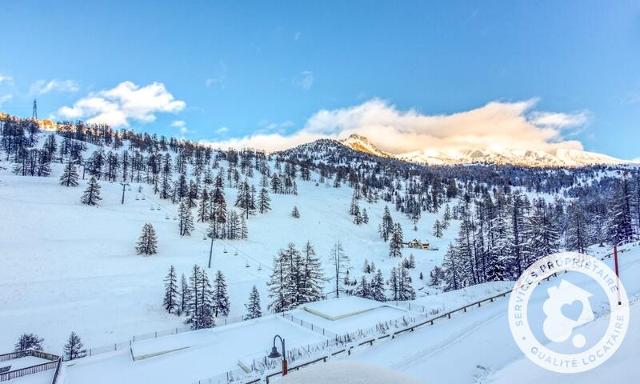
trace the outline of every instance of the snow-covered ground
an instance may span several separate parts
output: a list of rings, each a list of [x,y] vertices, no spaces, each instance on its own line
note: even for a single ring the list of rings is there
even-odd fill
[[[58,185],[58,177],[62,171],[60,164],[53,164],[53,174],[46,178],[14,176],[8,169],[0,170],[0,205],[5,219],[0,221],[2,264],[0,271],[0,351],[11,351],[20,333],[33,332],[44,338],[44,349],[59,354],[71,330],[80,335],[86,347],[96,347],[127,341],[134,335],[183,327],[183,319],[162,311],[163,279],[170,265],[175,265],[178,272],[188,274],[194,264],[206,266],[210,242],[203,239],[206,226],[197,222],[197,231],[190,237],[181,238],[178,234],[175,206],[154,196],[144,184],[142,194],[134,182],[127,191],[125,205],[120,204],[122,188],[119,183],[101,182],[103,199],[99,208],[80,205],[80,197],[86,186],[86,179],[76,189]],[[385,204],[361,202],[361,207],[366,207],[370,217],[370,224],[355,226],[348,213],[352,190],[346,186],[339,188],[298,180],[298,196],[272,195],[272,211],[264,215],[252,216],[248,221],[249,239],[245,241],[215,241],[213,267],[209,272],[210,278],[218,268],[225,274],[229,287],[232,318],[242,315],[251,287],[255,284],[259,289],[264,311],[269,300],[266,285],[274,256],[292,240],[299,248],[308,240],[312,242],[330,278],[329,251],[339,239],[351,261],[353,277],[359,276],[365,259],[375,262],[377,268],[381,268],[386,279],[391,268],[401,260],[388,258],[388,245],[381,240],[377,232]],[[407,217],[392,210],[393,219],[403,224],[406,239],[418,238],[430,241],[439,251],[404,249],[404,255],[414,254],[418,266],[412,272],[416,290],[420,296],[433,266],[440,264],[446,246],[458,228],[454,221],[443,239],[435,239],[431,234],[432,224],[438,216],[424,213],[415,233]],[[153,223],[159,239],[159,254],[149,257],[137,256],[133,248],[145,222]],[[235,200],[235,188],[226,188],[226,200],[231,207]],[[295,204],[300,210],[301,219],[290,218],[290,212]],[[417,278],[421,271],[425,277],[424,282]]]
[[[100,355],[71,362],[65,368],[65,384],[135,383],[150,382],[157,384],[168,383],[188,383],[222,374],[230,370],[238,369],[238,361],[250,365],[253,359],[263,359],[271,348],[273,336],[277,334],[286,335],[288,349],[325,340],[322,336],[303,327],[298,326],[275,315],[222,327],[201,330],[134,343],[132,352],[136,357],[135,362],[129,350],[116,353]],[[145,357],[164,352],[169,352],[153,357]]]
[[[634,363],[640,354],[640,322],[638,304],[632,306],[631,322],[623,346],[612,359],[592,371],[574,376],[547,372],[525,359],[513,340],[507,319],[507,300],[499,300],[466,313],[458,314],[452,318],[418,330],[400,335],[394,339],[355,352],[350,359],[390,368],[407,374],[427,383],[438,383],[457,384],[495,381],[501,383],[525,382],[529,383],[598,383],[609,378],[608,373],[615,371],[620,383],[629,383],[640,376],[640,365]],[[607,321],[607,307],[604,293],[597,288],[594,281],[580,274],[569,273],[559,278],[553,279],[540,285],[534,292],[529,305],[539,307],[546,298],[546,288],[559,284],[561,278],[576,283],[592,292],[598,292],[589,300],[600,319],[581,328],[581,332],[588,336],[602,330]],[[636,303],[640,297],[640,249],[636,248],[621,254],[622,281],[631,300]],[[542,313],[540,312],[529,317],[532,324],[542,324]]]

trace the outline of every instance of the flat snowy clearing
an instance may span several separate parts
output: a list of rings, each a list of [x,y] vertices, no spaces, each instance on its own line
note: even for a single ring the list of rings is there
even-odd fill
[[[353,296],[347,296],[345,297],[330,299],[306,304],[302,307],[307,311],[315,315],[320,316],[328,320],[336,320],[351,316],[376,308],[383,306],[384,304],[376,301]]]
[[[201,330],[134,343],[133,349],[139,356],[168,351],[179,346],[185,349],[139,360],[133,362],[130,351],[81,359],[67,364],[65,384],[140,383],[169,384],[180,383],[189,383],[221,374],[227,371],[238,369],[239,360],[248,365],[255,359],[263,359],[271,349],[273,336],[278,333],[286,339],[288,348],[324,341],[322,336],[275,315],[222,327]]]
[[[41,364],[51,362],[48,360],[32,356],[27,356],[19,358],[0,362],[0,367],[8,366],[10,365],[12,371]]]
[[[411,314],[404,310],[387,306],[379,306],[379,307],[355,314],[350,316],[332,320],[310,313],[304,310],[297,309],[290,312],[293,317],[304,321],[325,329],[338,335],[356,331],[362,329],[367,329],[375,326],[380,323],[388,321],[401,319],[403,316],[408,317],[415,316],[418,314]]]

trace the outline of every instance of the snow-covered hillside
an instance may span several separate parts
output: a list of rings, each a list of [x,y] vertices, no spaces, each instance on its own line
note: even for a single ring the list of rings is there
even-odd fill
[[[640,298],[640,247],[636,246],[621,254],[622,280],[631,302],[631,320],[626,338],[620,350],[609,360],[595,370],[573,375],[560,374],[546,371],[525,358],[513,340],[507,318],[507,300],[499,301],[454,317],[437,325],[401,335],[394,340],[355,353],[351,359],[385,367],[407,374],[425,383],[467,384],[472,383],[576,383],[585,384],[598,383],[605,379],[612,382],[631,383],[640,373],[640,367],[637,363],[640,352],[640,308],[638,302]],[[570,273],[540,284],[535,290],[529,305],[540,307],[547,297],[546,288],[558,285],[561,279],[571,281],[592,292],[599,292],[589,299],[599,317],[593,322],[579,328],[582,334],[597,339],[608,322],[608,306],[606,297],[594,280],[579,273]],[[542,311],[529,313],[531,324],[541,324],[544,318]],[[593,248],[590,253],[595,255],[605,253],[607,249]],[[609,258],[606,262],[612,268],[612,262]]]
[[[0,337],[0,351],[11,350],[19,334],[34,332],[45,339],[45,350],[60,351],[71,330],[81,335],[87,348],[128,340],[133,335],[184,326],[184,318],[169,314],[162,309],[163,279],[170,265],[175,265],[178,273],[187,275],[194,264],[206,267],[210,242],[204,238],[207,226],[196,222],[196,231],[189,237],[178,236],[177,207],[154,196],[149,185],[132,183],[126,192],[124,205],[120,204],[122,186],[118,183],[101,182],[103,200],[99,207],[84,206],[79,201],[88,180],[81,181],[77,188],[59,186],[58,180],[63,165],[53,163],[53,175],[44,178],[15,176],[6,169],[0,173],[0,200],[4,217],[12,219],[0,221],[0,248],[3,254],[0,273],[0,323],[3,327]],[[358,226],[353,223],[348,213],[353,189],[346,187],[338,188],[314,182],[318,177],[315,173],[310,182],[298,181],[298,195],[271,195],[272,211],[248,219],[249,240],[214,241],[212,276],[216,270],[221,270],[227,279],[231,301],[231,318],[242,316],[252,286],[256,285],[261,294],[263,311],[269,301],[266,282],[270,277],[273,257],[291,241],[300,247],[308,240],[313,243],[326,271],[325,278],[331,277],[329,253],[335,242],[340,241],[350,259],[353,279],[359,277],[365,259],[374,262],[386,279],[391,268],[397,266],[400,260],[388,258],[388,245],[377,233],[385,203],[362,203],[370,215],[370,223]],[[405,227],[405,237],[429,240],[439,251],[403,249],[404,255],[414,254],[418,266],[412,272],[415,289],[421,297],[429,288],[425,288],[431,268],[441,263],[443,252],[458,228],[452,224],[441,240],[431,236],[432,225],[438,215],[424,214],[419,221],[415,232],[405,215],[394,213],[393,218]],[[147,257],[136,255],[134,247],[144,223],[152,223],[158,235],[158,254]],[[235,201],[236,188],[226,188],[227,201]],[[302,215],[299,219],[291,218],[290,213],[295,204]],[[333,282],[326,281],[327,293]],[[424,280],[417,278],[422,272]]]

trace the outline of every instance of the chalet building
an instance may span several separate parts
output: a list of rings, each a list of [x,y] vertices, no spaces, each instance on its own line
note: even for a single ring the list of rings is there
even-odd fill
[[[425,249],[425,250],[429,249],[429,245],[430,246],[428,242],[422,242],[416,239],[414,239],[408,242],[402,244],[408,248],[421,249]]]

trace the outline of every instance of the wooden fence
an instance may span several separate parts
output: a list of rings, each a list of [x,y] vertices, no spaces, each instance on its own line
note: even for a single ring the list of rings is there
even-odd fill
[[[53,369],[55,370],[51,383],[55,384],[56,382],[62,361],[62,357],[41,351],[31,350],[25,350],[27,351],[14,352],[6,354],[0,355],[0,361],[6,361],[31,356],[51,361],[10,371],[0,374],[0,382],[22,377],[26,375],[33,374]]]

